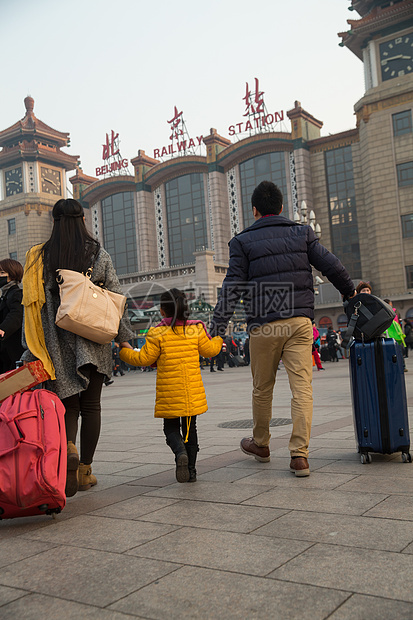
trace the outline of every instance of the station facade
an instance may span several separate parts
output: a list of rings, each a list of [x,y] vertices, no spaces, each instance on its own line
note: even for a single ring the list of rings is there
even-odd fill
[[[228,240],[252,223],[251,192],[261,180],[273,180],[284,192],[284,214],[291,219],[301,218],[303,200],[309,214],[313,210],[321,231],[321,243],[340,257],[354,281],[370,281],[374,293],[392,300],[403,317],[413,316],[413,0],[395,2],[352,0],[359,19],[349,20],[350,30],[341,34],[342,43],[364,62],[366,92],[355,105],[356,127],[324,138],[321,134],[322,123],[297,102],[285,113],[267,114],[256,109],[251,127],[240,127],[234,142],[212,129],[201,139],[205,154],[199,155],[187,149],[157,149],[150,156],[140,149],[136,158],[130,160],[130,175],[122,159],[101,179],[102,169],[88,177],[79,166],[77,157],[67,155],[61,149],[68,144],[69,134],[57,132],[35,118],[31,97],[25,99],[26,117],[0,133],[0,246],[5,256],[12,256],[24,263],[26,249],[50,236],[52,207],[57,198],[67,196],[64,182],[65,171],[75,170],[70,180],[74,197],[84,204],[88,228],[110,253],[131,306],[139,310],[155,304],[162,289],[174,287],[185,289],[193,299],[201,298],[214,306],[228,265]],[[346,325],[339,294],[319,273],[316,281],[316,324],[337,328]],[[227,132],[233,141],[238,127]]]

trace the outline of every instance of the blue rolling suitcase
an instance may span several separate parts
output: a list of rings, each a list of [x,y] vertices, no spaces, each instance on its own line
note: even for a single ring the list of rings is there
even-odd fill
[[[406,391],[401,347],[391,338],[380,338],[369,342],[354,341],[350,348],[350,379],[351,383],[355,432],[362,464],[371,462],[371,452],[386,454],[401,452],[403,461],[408,462],[413,461],[409,452],[410,444]]]

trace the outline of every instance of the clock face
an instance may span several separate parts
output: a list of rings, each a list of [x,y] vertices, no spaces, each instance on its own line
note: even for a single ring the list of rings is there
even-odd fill
[[[17,167],[12,169],[5,172],[5,179],[6,197],[7,197],[21,193],[23,190],[23,182],[22,167]]]
[[[41,167],[41,192],[48,193],[57,195],[61,195],[61,172],[50,168]]]
[[[400,77],[413,72],[413,32],[397,37],[380,45],[380,58],[382,82],[396,77]]]

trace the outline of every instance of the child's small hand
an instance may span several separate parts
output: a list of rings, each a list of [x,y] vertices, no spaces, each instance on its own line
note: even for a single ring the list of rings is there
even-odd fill
[[[129,343],[129,342],[125,341],[127,342],[121,342],[120,344],[120,348],[128,348],[133,350],[133,348]]]

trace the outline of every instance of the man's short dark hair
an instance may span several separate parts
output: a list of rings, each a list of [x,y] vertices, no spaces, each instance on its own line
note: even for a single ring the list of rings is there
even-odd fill
[[[254,190],[251,200],[252,204],[262,216],[272,214],[277,215],[281,212],[283,204],[283,195],[280,189],[273,183],[269,181],[262,181]]]

